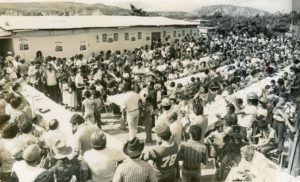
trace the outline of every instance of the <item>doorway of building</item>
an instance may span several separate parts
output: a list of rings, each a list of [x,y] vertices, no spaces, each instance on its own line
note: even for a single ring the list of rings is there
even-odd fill
[[[11,38],[5,38],[1,39],[0,37],[0,55],[5,56],[6,56],[6,55],[8,51],[12,51],[12,53],[14,49],[13,48],[13,42]]]
[[[160,46],[161,42],[161,32],[152,32],[151,35],[151,47],[153,48],[159,46]]]

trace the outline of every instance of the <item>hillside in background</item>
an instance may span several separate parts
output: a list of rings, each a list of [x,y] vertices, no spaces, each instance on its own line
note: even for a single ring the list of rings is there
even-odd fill
[[[228,5],[215,5],[211,6],[204,6],[196,9],[186,15],[187,18],[199,18],[205,16],[211,16],[215,14],[216,13],[221,13],[224,17],[224,15],[235,16],[252,17],[257,15],[258,14],[261,16],[270,14],[268,12],[258,9],[253,8],[236,6]]]
[[[130,16],[130,7],[128,4],[128,9],[121,8],[114,6],[110,6],[103,4],[99,3],[95,4],[89,4],[69,2],[58,2],[36,3],[25,2],[23,3],[0,3],[0,15],[38,16],[47,15],[60,16],[69,15],[117,15]],[[200,18],[204,16],[210,16],[220,12],[223,16],[227,15],[234,16],[241,16],[250,17],[258,15],[266,15],[270,14],[265,11],[253,8],[235,6],[227,5],[215,5],[213,6],[207,6],[195,9],[191,12],[165,11],[147,12],[149,16],[161,16],[178,19],[185,19]]]
[[[125,9],[113,6],[110,6],[99,3],[95,4],[89,4],[69,2],[57,2],[37,3],[33,3],[27,2],[29,3],[1,3],[0,6],[0,10],[1,14],[5,13],[11,15],[11,14],[20,15],[129,15],[129,9]]]

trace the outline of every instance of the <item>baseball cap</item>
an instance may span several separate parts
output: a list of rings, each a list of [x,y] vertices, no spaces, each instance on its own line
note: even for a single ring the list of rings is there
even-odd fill
[[[159,135],[166,135],[170,133],[171,133],[170,127],[169,127],[167,122],[164,122],[160,123],[152,130]]]
[[[103,132],[100,130],[93,132],[91,136],[91,143],[92,147],[102,147],[104,143],[105,144],[106,142],[106,137],[104,133],[105,132]]]
[[[161,104],[163,106],[171,106],[172,105],[170,99],[168,98],[163,98]]]
[[[248,92],[247,99],[250,100],[258,100],[258,97],[256,93],[252,92],[250,92],[249,94]]]
[[[29,145],[23,152],[22,156],[25,161],[32,162],[36,160],[40,157],[41,151],[41,150],[37,144],[31,144],[33,145]]]

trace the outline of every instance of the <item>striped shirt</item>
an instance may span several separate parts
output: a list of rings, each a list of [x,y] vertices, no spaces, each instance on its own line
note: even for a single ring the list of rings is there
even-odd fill
[[[157,181],[156,177],[155,172],[149,163],[146,162],[140,159],[131,159],[127,158],[123,163],[118,166],[114,175],[113,182],[147,182],[145,181],[153,182]]]
[[[188,169],[194,170],[195,169],[199,169],[201,164],[201,163],[206,164],[207,160],[207,148],[199,142],[197,141],[191,140],[186,141],[188,142],[183,142],[180,147],[179,154],[178,153],[179,160],[183,160],[183,168]]]

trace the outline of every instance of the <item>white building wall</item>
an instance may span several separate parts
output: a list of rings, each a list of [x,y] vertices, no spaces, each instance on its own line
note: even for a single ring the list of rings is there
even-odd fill
[[[77,54],[82,54],[87,57],[93,52],[95,52],[97,56],[101,50],[104,51],[111,50],[113,51],[118,50],[122,51],[125,49],[132,50],[137,47],[145,46],[146,45],[151,46],[151,33],[154,32],[161,32],[161,39],[163,43],[165,41],[164,32],[165,30],[165,35],[170,37],[170,43],[177,39],[181,40],[184,36],[182,35],[184,30],[185,35],[190,34],[192,30],[192,35],[198,37],[198,32],[197,27],[192,28],[164,27],[126,27],[124,28],[87,29],[73,30],[63,30],[59,31],[55,30],[43,31],[18,32],[13,38],[13,42],[15,55],[19,55],[29,61],[33,59],[38,50],[42,51],[44,56],[54,56],[62,58],[68,58]],[[108,42],[109,41],[103,42],[102,35],[106,34],[107,39],[112,38],[114,33],[118,33],[118,41]],[[28,50],[20,50],[20,44],[28,44]],[[63,47],[63,51],[59,52],[55,51],[56,44]],[[80,44],[86,45],[86,50],[80,50]],[[138,40],[138,32],[142,32],[142,38]],[[129,33],[129,40],[125,40],[125,33]],[[132,41],[131,37],[135,37],[135,41]],[[145,40],[148,35],[150,40]],[[174,37],[174,31],[176,31],[176,37]]]

